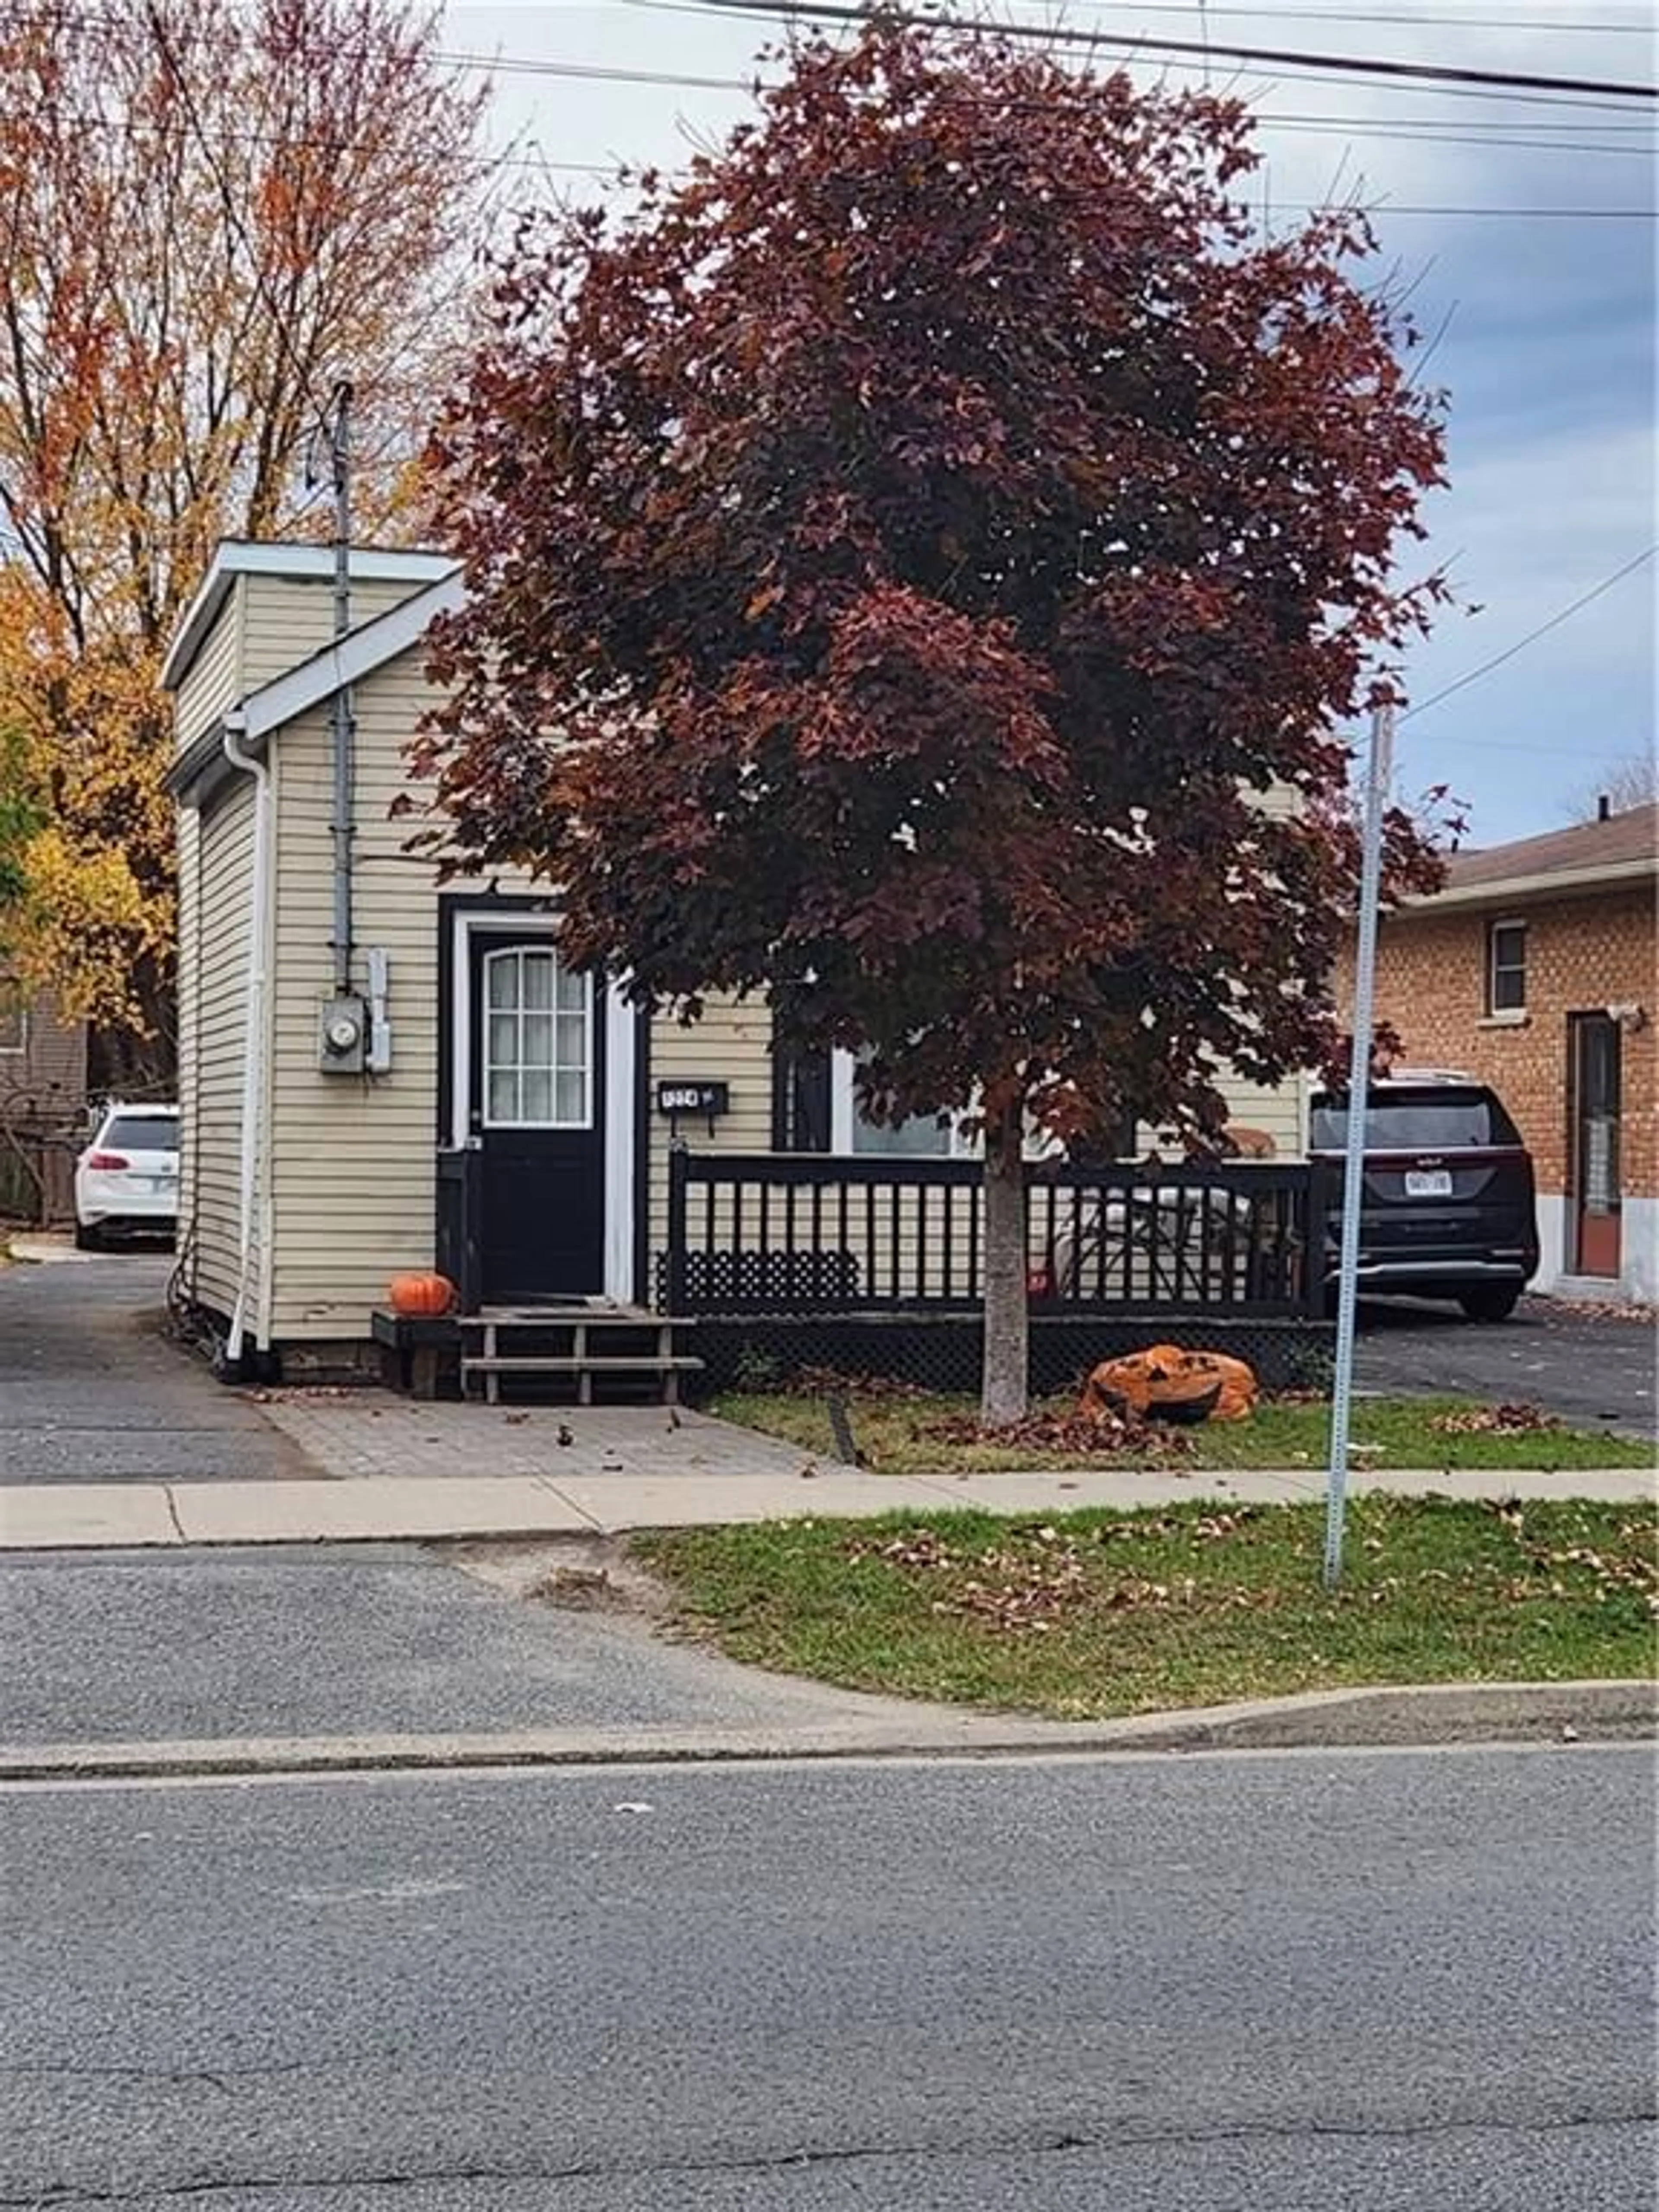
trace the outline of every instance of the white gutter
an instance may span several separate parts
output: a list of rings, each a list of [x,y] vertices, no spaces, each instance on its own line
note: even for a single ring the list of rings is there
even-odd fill
[[[264,1116],[265,1050],[270,958],[270,902],[272,817],[270,775],[266,762],[245,749],[246,726],[239,712],[225,717],[222,741],[224,757],[234,766],[255,780],[252,906],[245,1008],[245,1039],[239,1185],[239,1262],[236,1295],[226,1349],[228,1361],[240,1360],[246,1331],[249,1278],[252,1256],[260,1139]],[[268,1231],[260,1237],[261,1291],[268,1278]],[[256,1341],[263,1300],[256,1295]]]

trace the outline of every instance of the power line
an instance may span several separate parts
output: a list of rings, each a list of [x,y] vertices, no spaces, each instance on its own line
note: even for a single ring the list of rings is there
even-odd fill
[[[1642,143],[1612,144],[1599,134],[1594,138],[1492,136],[1474,130],[1458,131],[1455,126],[1406,123],[1392,124],[1346,123],[1328,118],[1277,115],[1254,110],[1258,130],[1293,135],[1339,136],[1347,139],[1363,138],[1427,147],[1472,147],[1492,153],[1508,150],[1589,153],[1653,162],[1654,146],[1644,131]]]
[[[1355,210],[1377,220],[1394,215],[1462,219],[1655,221],[1659,218],[1659,206],[1621,207],[1516,207],[1486,204],[1428,204],[1382,201],[1373,207],[1357,207]],[[647,167],[661,167],[661,163],[622,162],[612,164],[560,160],[536,155],[506,157],[501,166],[514,168],[530,168],[621,180],[624,171],[630,173]],[[1289,201],[1252,204],[1271,214],[1289,215],[1335,212],[1348,204]]]
[[[1607,207],[1540,206],[1517,207],[1487,204],[1437,204],[1400,203],[1381,200],[1373,206],[1357,205],[1355,210],[1377,220],[1394,215],[1462,219],[1626,221],[1650,222],[1659,217],[1659,206]],[[1338,212],[1334,204],[1307,204],[1309,212]],[[1276,207],[1271,211],[1292,212],[1299,204]]]
[[[1428,14],[1393,11],[1305,8],[1214,6],[1206,0],[1206,13],[1212,20],[1232,17],[1259,20],[1301,21],[1419,29],[1464,28],[1601,35],[1650,37],[1650,26],[1643,21],[1626,24],[1507,16]],[[1136,12],[1142,15],[1173,15],[1191,21],[1192,7],[1175,0],[1135,0]]]
[[[745,79],[583,64],[551,58],[500,56],[493,58],[462,52],[445,52],[434,57],[454,68],[501,70],[569,79],[754,94],[761,86],[759,75]],[[1583,206],[1496,206],[1488,204],[1383,202],[1370,213],[1446,219],[1552,221],[1652,221],[1658,211],[1650,207]],[[1256,115],[1259,130],[1403,137],[1409,143],[1488,143],[1483,140],[1462,141],[1448,135],[1453,126],[1424,119],[1403,120],[1394,125],[1346,124],[1341,118]],[[1619,153],[1644,150],[1596,145],[1591,142],[1529,142],[1511,137],[1490,143],[1546,150]],[[697,12],[773,14],[764,0],[708,0]],[[572,173],[614,174],[605,165],[515,161],[508,157],[501,167],[565,169]],[[825,0],[815,0],[795,12],[862,21],[859,9],[831,7]],[[73,119],[110,130],[162,129],[135,118],[88,118]],[[60,17],[82,27],[115,27],[115,18],[88,10],[72,16],[64,9]],[[320,150],[346,150],[350,141],[292,141]],[[1296,214],[1312,203],[1270,204],[1267,213]],[[153,35],[162,40],[164,58],[180,74],[157,20]],[[242,143],[259,143],[258,134],[228,132],[222,135]],[[1475,127],[1508,131],[1529,127],[1493,122]],[[1612,124],[1601,127],[1639,131],[1650,126]],[[186,91],[185,105],[202,135]],[[1580,125],[1532,127],[1585,128]]]
[[[1194,41],[1044,25],[990,24],[967,17],[931,13],[924,16],[885,14],[881,20],[906,27],[951,30],[984,36],[1036,40],[1045,45],[1128,49],[1134,54],[1195,56],[1206,62],[1214,52],[1277,68],[1333,70],[1341,74],[1413,82],[1586,95],[1611,100],[1659,100],[1659,87],[1625,82],[1549,76],[1440,64],[1249,46],[1229,40]],[[787,0],[781,9],[770,0],[703,0],[714,12],[736,15],[775,15],[858,27],[871,22],[869,9],[837,0]]]
[[[1400,94],[1582,109],[1608,115],[1629,100],[1659,97],[1654,88],[1615,81],[1558,80],[1394,61],[1153,39],[1027,24],[1003,26],[1010,36],[1088,50],[1108,45],[1121,50],[1130,63],[1143,51],[1155,53],[1166,70],[1206,71],[1213,51],[1297,69],[1300,83],[1346,83],[1356,75],[1373,78],[1372,88]],[[433,58],[452,68],[489,74],[525,74],[596,81],[753,93],[761,81],[758,72],[744,78],[642,70],[507,54],[438,50]],[[803,20],[858,27],[870,19],[860,6],[832,6],[828,0],[622,0],[622,4],[726,19],[745,15],[787,25]],[[59,4],[26,9],[8,0],[13,21],[118,33],[132,28],[129,21],[98,9]],[[941,16],[898,19],[993,35],[999,27],[965,19]],[[1230,73],[1229,83],[1274,81],[1268,72],[1241,66]],[[1570,95],[1525,88],[1559,83]],[[1425,19],[1400,18],[1419,28]]]
[[[1383,9],[1217,5],[1204,0],[1207,18],[1313,22],[1426,31],[1453,29],[1566,35],[1573,37],[1633,37],[1651,40],[1652,24],[1644,9],[1632,9],[1630,21],[1486,14],[1452,14]],[[11,0],[5,12],[15,21],[102,22],[123,28],[127,20],[109,6],[75,5],[69,0]],[[1190,22],[1193,13],[1192,0],[1134,0],[1137,15],[1172,15]],[[1114,0],[1084,0],[1090,12],[1097,13]],[[628,4],[628,0],[599,0],[601,5]],[[593,0],[573,0],[573,5],[587,8]]]
[[[1402,724],[1472,684],[1517,656],[1536,641],[1559,627],[1652,559],[1659,550],[1659,542],[1650,545],[1556,614],[1504,650],[1398,716]]]
[[[1402,97],[1524,106],[1534,112],[1546,107],[1608,116],[1626,112],[1620,101],[1441,83],[1416,84],[1382,79],[1366,85],[1366,90]],[[730,21],[733,11],[720,0],[620,0],[620,3],[658,13],[680,14]],[[793,26],[801,10],[789,0],[752,0],[743,12],[785,27]],[[1224,88],[1230,89],[1249,83],[1279,88],[1283,81],[1276,73],[1241,65],[1227,71]],[[1297,88],[1329,85],[1350,91],[1349,79],[1304,64],[1292,82]],[[1204,60],[1159,55],[1160,73],[1201,74],[1207,68]],[[1124,39],[1121,66],[1132,66],[1137,58],[1136,41]],[[1040,42],[1046,33],[1040,26],[1017,26],[1018,33]],[[1087,48],[1101,43],[1089,34],[1079,34],[1075,42]],[[997,27],[987,21],[969,27],[984,34],[993,34]],[[1609,125],[1607,128],[1652,129],[1650,125]]]
[[[1584,139],[1518,137],[1509,133],[1529,129],[1584,130],[1584,124],[1555,126],[1496,123],[1460,126],[1415,119],[1385,124],[1318,114],[1279,116],[1257,109],[1253,118],[1259,132],[1369,137],[1430,145],[1472,145],[1488,149],[1599,153],[1650,160],[1648,146],[1614,146]],[[504,58],[501,66],[538,75],[679,88],[754,92],[761,80],[713,77],[665,71],[642,71],[537,58]],[[1641,218],[1651,210],[1616,209],[1437,207],[1419,208],[1401,203],[1393,212],[1566,217],[1579,214],[1599,219]],[[228,130],[216,133],[219,141],[250,144],[279,144],[291,150],[347,151],[356,142],[345,138],[284,138],[275,134]],[[80,114],[60,118],[73,126],[115,131],[165,133],[169,126],[163,119]],[[1587,126],[1648,135],[1651,125]],[[474,67],[473,57],[451,54],[441,58],[454,66]],[[607,173],[602,165],[568,165]],[[1465,135],[1471,129],[1482,134],[1498,131],[1506,136]],[[480,169],[492,166],[485,157]]]

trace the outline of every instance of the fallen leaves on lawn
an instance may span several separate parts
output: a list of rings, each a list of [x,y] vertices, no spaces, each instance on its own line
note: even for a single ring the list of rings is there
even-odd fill
[[[1235,1534],[1254,1517],[1251,1509],[1202,1516],[1194,1522],[1170,1516],[1104,1523],[1064,1534],[1050,1523],[1010,1529],[1003,1541],[977,1549],[955,1547],[933,1529],[916,1528],[881,1539],[850,1538],[843,1547],[849,1560],[877,1559],[912,1576],[947,1578],[952,1586],[930,1601],[933,1613],[978,1620],[1002,1632],[1048,1633],[1059,1619],[1087,1605],[1110,1612],[1190,1606],[1198,1596],[1198,1583],[1192,1575],[1161,1580],[1133,1573],[1103,1583],[1090,1576],[1086,1549],[1121,1540],[1183,1534],[1216,1542]],[[1205,1590],[1206,1601],[1227,1606],[1270,1606],[1278,1601],[1273,1590]]]
[[[790,1394],[808,1396],[839,1395],[849,1400],[899,1400],[925,1398],[930,1395],[926,1387],[897,1376],[852,1375],[828,1367],[804,1366],[793,1371],[789,1380]]]
[[[1437,1431],[1448,1434],[1484,1434],[1503,1437],[1555,1431],[1562,1425],[1557,1417],[1527,1401],[1513,1401],[1438,1414],[1431,1418],[1431,1425]]]
[[[1561,1576],[1563,1569],[1579,1568],[1592,1576],[1595,1601],[1603,1604],[1613,1595],[1635,1595],[1655,1617],[1659,1617],[1659,1554],[1656,1553],[1652,1521],[1621,1523],[1617,1540],[1631,1549],[1610,1552],[1587,1546],[1550,1547],[1534,1542],[1527,1528],[1523,1505],[1513,1501],[1497,1505],[1496,1515],[1510,1534],[1534,1575],[1547,1577],[1548,1594],[1558,1598],[1568,1594]],[[1521,1598],[1538,1595],[1537,1584],[1522,1579],[1509,1585],[1507,1594]]]
[[[945,1416],[925,1425],[919,1433],[928,1440],[957,1445],[985,1445],[1070,1455],[1090,1461],[1133,1453],[1167,1458],[1190,1454],[1194,1448],[1190,1435],[1166,1425],[1111,1413],[1085,1419],[1071,1413],[1033,1413],[1018,1423],[989,1426],[971,1413]]]

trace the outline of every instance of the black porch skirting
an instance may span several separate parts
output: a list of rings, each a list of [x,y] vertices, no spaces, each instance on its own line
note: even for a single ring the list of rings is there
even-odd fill
[[[782,1387],[805,1370],[830,1370],[852,1379],[886,1376],[941,1392],[971,1393],[979,1387],[983,1349],[983,1323],[973,1314],[902,1314],[883,1316],[828,1315],[794,1317],[703,1316],[685,1324],[686,1346],[704,1362],[697,1395],[740,1389],[756,1391]],[[1249,1361],[1267,1391],[1328,1385],[1335,1339],[1333,1323],[1305,1316],[1282,1319],[1032,1314],[1030,1385],[1035,1395],[1046,1396],[1074,1389],[1097,1361],[1163,1343],[1231,1354]]]

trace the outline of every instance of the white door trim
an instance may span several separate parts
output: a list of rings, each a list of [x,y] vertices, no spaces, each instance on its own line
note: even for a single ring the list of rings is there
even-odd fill
[[[607,1297],[626,1304],[634,1299],[636,1026],[633,1011],[615,986],[607,982],[599,993],[599,1016],[605,1024],[605,1067],[603,1122],[605,1146],[604,1291]],[[452,916],[450,1095],[447,1103],[447,1142],[458,1149],[468,1140],[471,1042],[471,956],[474,936],[557,934],[558,915],[525,909],[493,911],[461,908]]]

